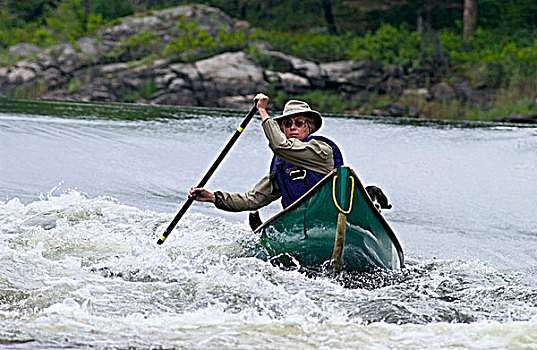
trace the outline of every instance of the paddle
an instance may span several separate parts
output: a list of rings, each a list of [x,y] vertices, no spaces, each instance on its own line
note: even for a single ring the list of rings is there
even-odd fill
[[[333,273],[339,273],[343,268],[343,257],[346,234],[347,216],[351,212],[353,204],[354,184],[354,178],[348,175],[349,167],[339,167],[337,174],[334,178],[332,187],[334,203],[339,212],[337,219],[337,227],[333,251],[329,267]],[[348,189],[347,179],[351,179],[351,187],[349,200],[346,200]],[[338,176],[340,179],[340,183],[339,196],[336,195],[336,183]],[[341,202],[341,207],[337,201],[337,197],[339,197]],[[348,206],[348,209],[342,209]]]
[[[246,127],[257,111],[257,100],[254,100],[254,105],[226,145],[210,168],[202,179],[196,187],[200,188],[205,186],[208,181],[222,161],[236,141],[242,132]],[[166,239],[193,202],[195,198],[188,198],[181,208],[170,223],[162,235],[157,242],[160,246]]]

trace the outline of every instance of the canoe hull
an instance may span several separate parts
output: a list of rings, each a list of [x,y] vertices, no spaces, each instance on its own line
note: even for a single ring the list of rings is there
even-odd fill
[[[330,262],[333,253],[339,213],[346,212],[345,242],[343,248],[343,257],[344,269],[350,271],[371,271],[377,268],[388,269],[397,269],[403,267],[404,259],[402,249],[397,237],[386,221],[376,209],[356,174],[350,168],[340,168],[330,173],[305,195],[283,211],[275,215],[256,230],[261,233],[261,242],[271,256],[279,258],[283,264],[289,264],[292,259],[301,266],[315,268]],[[346,181],[340,181],[343,177]]]

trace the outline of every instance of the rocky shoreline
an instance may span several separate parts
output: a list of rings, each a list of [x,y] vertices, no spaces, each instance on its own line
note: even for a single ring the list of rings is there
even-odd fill
[[[64,44],[35,53],[38,49],[22,45],[10,51],[15,55],[33,54],[32,58],[22,59],[11,67],[0,67],[0,97],[27,97],[57,100],[148,103],[162,105],[205,106],[244,109],[251,105],[251,98],[257,91],[282,91],[290,96],[315,90],[336,92],[348,101],[369,102],[373,95],[393,94],[402,97],[448,102],[458,99],[477,107],[485,106],[495,91],[483,86],[473,87],[465,80],[451,77],[449,84],[444,80],[437,63],[424,64],[420,69],[409,72],[396,65],[384,66],[372,60],[321,63],[297,58],[275,51],[265,42],[250,43],[256,47],[257,54],[253,55],[243,51],[232,50],[207,57],[197,52],[200,58],[187,63],[168,58],[145,60],[143,56],[160,50],[173,39],[177,21],[182,18],[193,20],[211,31],[224,26],[229,31],[247,27],[247,23],[235,20],[217,9],[197,5],[178,7],[155,12],[143,17],[126,17],[116,24],[98,30],[90,36],[79,39],[73,44]],[[387,116],[428,117],[421,113],[418,107],[411,104],[393,103],[382,109],[373,110],[372,115]],[[144,52],[134,52],[126,42],[129,38],[148,32],[154,33],[158,43]],[[537,116],[518,116],[507,117],[504,121],[524,123],[537,123]]]

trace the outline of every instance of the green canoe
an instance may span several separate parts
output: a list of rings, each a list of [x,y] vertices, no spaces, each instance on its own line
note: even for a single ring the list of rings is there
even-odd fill
[[[341,167],[331,172],[298,200],[256,228],[254,232],[261,233],[261,242],[272,258],[285,265],[293,264],[305,267],[316,268],[328,265],[337,270],[358,271],[372,271],[378,268],[387,269],[400,269],[404,263],[403,251],[396,235],[374,205],[358,177],[353,170],[347,167]]]

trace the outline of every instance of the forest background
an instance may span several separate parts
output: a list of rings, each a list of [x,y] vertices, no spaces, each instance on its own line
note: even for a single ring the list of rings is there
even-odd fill
[[[470,82],[473,88],[494,89],[494,97],[484,106],[475,106],[463,100],[443,101],[421,101],[419,107],[429,115],[449,119],[492,120],[515,114],[536,115],[537,91],[537,0],[377,0],[229,0],[198,1],[197,3],[219,8],[233,17],[247,21],[254,30],[233,36],[228,45],[244,50],[256,50],[248,44],[254,40],[270,42],[274,49],[297,57],[320,62],[372,59],[386,65],[396,65],[406,71],[416,70],[428,61],[445,77],[461,77]],[[192,1],[163,0],[1,0],[0,5],[0,67],[12,64],[19,58],[9,54],[9,48],[19,43],[29,43],[44,48],[68,41],[72,42],[124,16],[134,15],[141,16],[153,10],[193,3]],[[342,112],[356,108],[352,101],[346,101],[336,94],[312,91],[305,94],[304,99],[316,101],[317,107],[329,112]],[[202,35],[193,35],[190,39],[166,53],[215,45]],[[392,102],[401,97],[388,95],[369,102],[371,109]],[[288,97],[274,92],[276,104],[280,104]]]

